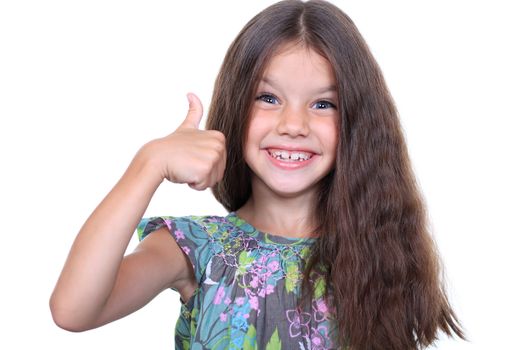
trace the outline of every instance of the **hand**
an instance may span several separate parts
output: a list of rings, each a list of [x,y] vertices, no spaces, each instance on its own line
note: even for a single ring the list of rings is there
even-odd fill
[[[226,163],[226,150],[224,133],[214,130],[200,130],[199,126],[203,113],[203,108],[201,102],[197,96],[191,93],[187,95],[189,103],[189,110],[185,119],[173,133],[163,138],[151,142],[151,156],[157,160],[153,163],[162,171],[162,177],[174,183],[187,183],[192,189],[203,190],[214,185],[222,179]]]

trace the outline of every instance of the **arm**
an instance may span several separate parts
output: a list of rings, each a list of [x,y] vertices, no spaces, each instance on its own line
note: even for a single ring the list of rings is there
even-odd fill
[[[54,320],[61,327],[75,332],[97,327],[137,310],[166,288],[175,287],[183,294],[194,284],[192,267],[167,230],[158,230],[145,239],[132,254],[124,257],[125,250],[156,189],[165,178],[173,182],[189,184],[193,189],[202,190],[218,182],[222,177],[226,160],[223,135],[216,131],[199,130],[198,125],[202,115],[202,107],[196,96],[190,96],[190,110],[185,120],[177,130],[166,137],[146,144],[137,154],[120,180],[89,217],[77,235],[50,300],[50,306]]]
[[[175,288],[185,301],[189,298],[197,286],[194,276],[193,269],[190,262],[175,241],[167,229],[163,228],[147,236],[139,245],[134,252],[123,259],[119,269],[113,290],[97,318],[89,328],[97,327],[115,320],[139,309],[159,293],[169,287]]]

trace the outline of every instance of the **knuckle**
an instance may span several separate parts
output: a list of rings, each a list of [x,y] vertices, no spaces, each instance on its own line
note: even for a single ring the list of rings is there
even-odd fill
[[[194,186],[198,186],[200,184],[204,181],[204,177],[199,174],[194,174],[191,178],[189,182],[190,183],[194,185]]]
[[[223,152],[225,152],[227,147],[226,148],[226,144],[225,141],[220,141],[218,144],[219,149]]]
[[[214,155],[214,159],[220,158],[225,151],[224,147],[222,145],[218,144],[215,144],[213,148]]]
[[[220,131],[216,130],[210,130],[210,131],[214,137],[216,137],[219,141],[224,142],[225,142],[226,139],[224,134]]]

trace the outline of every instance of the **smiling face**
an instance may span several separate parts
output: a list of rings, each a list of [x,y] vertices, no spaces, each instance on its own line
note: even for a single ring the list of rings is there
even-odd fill
[[[321,179],[333,169],[336,155],[339,114],[337,108],[337,97],[335,77],[330,63],[323,57],[312,50],[300,45],[287,45],[277,52],[269,62],[257,87],[255,101],[252,108],[244,148],[244,157],[252,172],[252,192],[269,191],[281,197],[293,197],[314,192]]]

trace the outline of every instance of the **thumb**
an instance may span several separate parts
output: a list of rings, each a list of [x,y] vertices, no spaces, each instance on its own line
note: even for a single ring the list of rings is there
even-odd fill
[[[203,108],[202,104],[200,100],[196,95],[192,93],[187,93],[187,97],[189,104],[189,108],[188,113],[184,121],[182,122],[181,127],[192,128],[198,129],[203,113]]]

